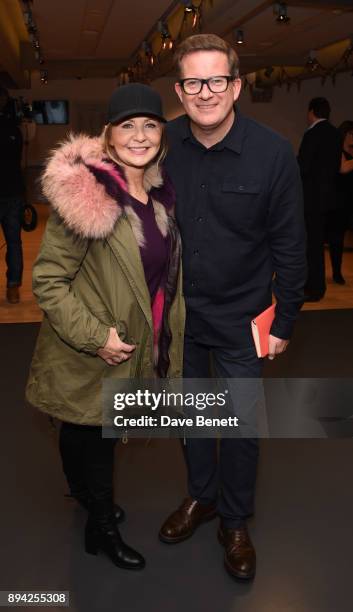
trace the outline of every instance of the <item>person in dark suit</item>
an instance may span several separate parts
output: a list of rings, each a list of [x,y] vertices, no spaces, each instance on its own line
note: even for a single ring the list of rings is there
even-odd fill
[[[7,286],[6,293],[7,301],[11,304],[16,304],[20,301],[19,288],[22,282],[23,266],[23,254],[21,236],[22,219],[25,200],[24,196],[25,186],[22,174],[21,164],[23,140],[21,132],[12,114],[10,104],[11,100],[6,89],[0,86],[0,161],[1,169],[0,192],[0,220],[6,243]]]
[[[323,298],[326,291],[324,247],[325,235],[325,227],[328,212],[334,210],[337,206],[337,176],[340,169],[342,144],[340,132],[329,122],[330,112],[330,106],[327,99],[319,97],[311,100],[308,107],[308,122],[309,126],[305,133],[300,146],[298,160],[303,184],[304,198],[304,208],[307,236],[307,251],[308,273],[305,291],[305,301],[318,301]]]
[[[342,274],[341,268],[343,256],[345,231],[348,229],[350,219],[353,212],[353,121],[346,120],[338,128],[342,136],[342,154],[340,174],[337,178],[338,202],[336,209],[328,213],[326,228],[326,235],[329,248],[333,276],[333,280],[336,284],[345,285],[345,280]]]
[[[176,216],[182,236],[184,289],[187,311],[184,350],[184,378],[203,379],[210,377],[209,358],[213,360],[214,376],[231,379],[261,378],[263,359],[257,357],[251,333],[251,320],[271,304],[273,291],[277,300],[275,318],[270,331],[269,348],[270,359],[283,352],[286,348],[302,303],[306,275],[305,252],[305,235],[300,174],[292,148],[288,141],[270,129],[242,115],[235,105],[241,90],[237,55],[227,42],[212,34],[203,34],[186,38],[178,48],[176,58],[179,76],[175,89],[187,113],[167,124],[169,147],[166,165],[177,192]],[[169,544],[177,543],[191,536],[201,523],[219,515],[221,520],[218,536],[225,550],[224,562],[229,574],[238,579],[251,579],[255,576],[256,555],[247,530],[247,520],[253,513],[258,450],[258,439],[246,436],[238,438],[222,438],[220,446],[219,464],[217,458],[217,439],[186,438],[185,452],[188,474],[188,498],[166,520],[159,533],[160,540]],[[242,403],[243,396],[237,392],[238,403]]]

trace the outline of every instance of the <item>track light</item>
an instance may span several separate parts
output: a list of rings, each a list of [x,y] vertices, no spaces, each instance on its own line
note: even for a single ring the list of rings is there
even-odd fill
[[[195,8],[192,1],[190,0],[182,0],[182,4],[184,5],[184,9],[186,13],[193,13],[195,10]]]
[[[165,22],[161,20],[159,20],[157,26],[158,32],[161,34],[162,38],[170,38],[170,34],[168,24]]]
[[[244,35],[244,31],[241,29],[239,29],[235,31],[235,42],[237,45],[241,45],[245,44]]]
[[[279,24],[287,23],[290,21],[290,17],[288,17],[287,10],[287,5],[284,3],[276,3],[274,7],[274,13],[277,15],[276,20]]]
[[[161,20],[158,23],[157,28],[161,35],[162,39],[162,49],[164,50],[168,48],[168,49],[172,49],[173,47],[173,40],[172,40],[168,25],[167,23]]]
[[[41,70],[40,73],[40,80],[42,84],[47,84],[48,82],[48,72],[45,70]]]
[[[306,64],[307,69],[308,69],[313,72],[314,71],[318,69],[319,65],[319,63],[316,57],[316,51],[312,50],[310,50],[309,55],[307,59]]]

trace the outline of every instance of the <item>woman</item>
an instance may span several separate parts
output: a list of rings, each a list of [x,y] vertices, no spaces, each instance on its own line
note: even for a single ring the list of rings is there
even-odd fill
[[[180,240],[173,217],[173,191],[160,166],[166,151],[161,102],[158,93],[143,84],[128,84],[117,89],[110,100],[107,125],[101,138],[72,137],[53,153],[43,176],[43,189],[53,208],[33,272],[33,287],[44,317],[34,354],[27,389],[27,399],[44,412],[61,420],[60,447],[64,470],[73,496],[90,511],[85,531],[86,551],[95,554],[101,548],[117,566],[129,569],[141,569],[145,563],[143,556],[123,543],[116,523],[122,518],[122,509],[113,506],[113,453],[115,440],[101,437],[102,416],[101,391],[103,378],[127,378],[176,377],[181,375],[184,316],[180,274]]]
[[[327,226],[327,239],[329,246],[333,277],[334,282],[341,285],[345,285],[345,280],[342,274],[341,269],[344,245],[344,239],[345,233],[349,225],[353,210],[353,121],[344,121],[339,127],[342,137],[343,146],[340,173],[337,182],[338,208],[328,213]]]

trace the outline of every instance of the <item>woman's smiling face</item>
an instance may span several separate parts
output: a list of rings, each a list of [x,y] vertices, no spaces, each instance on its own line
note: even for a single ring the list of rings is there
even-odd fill
[[[143,168],[157,156],[160,148],[163,129],[161,123],[156,119],[148,117],[132,117],[116,125],[112,125],[109,143],[114,149],[117,157],[123,165]]]

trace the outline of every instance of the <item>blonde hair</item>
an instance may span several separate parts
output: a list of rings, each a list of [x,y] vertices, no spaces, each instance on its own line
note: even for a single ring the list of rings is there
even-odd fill
[[[219,51],[223,53],[227,56],[230,75],[234,78],[239,78],[239,59],[237,54],[230,44],[215,34],[198,34],[196,35],[190,36],[183,40],[177,48],[174,57],[174,61],[178,72],[178,76],[181,77],[182,73],[181,62],[184,57],[194,52],[201,51]]]
[[[103,150],[106,155],[110,159],[115,163],[121,166],[121,161],[118,157],[114,148],[110,145],[111,133],[114,124],[108,123],[104,128],[102,134],[102,142]],[[162,123],[163,122],[159,122],[162,128],[161,141],[159,150],[155,158],[151,161],[149,165],[153,164],[157,164],[157,168],[163,162],[166,156],[168,149],[167,139],[166,132]]]

